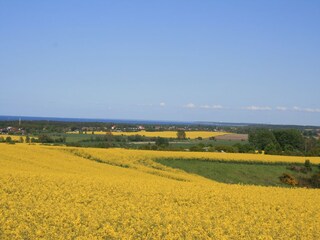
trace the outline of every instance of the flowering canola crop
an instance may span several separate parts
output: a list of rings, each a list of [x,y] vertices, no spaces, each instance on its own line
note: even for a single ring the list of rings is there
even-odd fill
[[[220,159],[256,160],[265,161],[287,161],[302,162],[304,158],[245,154],[229,154],[141,151],[135,150],[111,149],[73,148],[23,144],[10,145],[0,143],[0,239],[320,239],[320,189],[287,188],[233,185],[219,183],[178,170],[169,168],[152,161],[154,158],[169,157]],[[312,158],[311,162],[320,162],[320,158]]]
[[[0,137],[0,138],[7,139],[5,138],[9,137],[14,141],[20,141],[21,137],[25,142],[26,136],[12,135],[5,134],[1,134]],[[32,138],[36,138],[38,137],[34,137]]]
[[[137,132],[111,132],[113,136],[114,135],[124,135],[126,136],[139,135],[147,137],[154,137],[173,138],[177,138],[177,131],[157,131],[153,132],[143,131],[139,131]],[[225,135],[230,133],[224,132],[220,132],[200,131],[185,131],[186,133],[186,138],[195,139],[199,137],[204,138],[215,137]],[[100,135],[107,134],[107,132],[99,131],[95,131],[94,134],[98,134]],[[77,132],[67,132],[70,133],[79,133]],[[90,133],[92,132],[87,132]]]
[[[154,132],[140,131],[138,132],[112,132],[113,135],[136,135],[136,134],[148,137],[156,137],[173,138],[177,138],[177,132],[175,131],[164,131]],[[186,135],[187,138],[194,139],[199,137],[204,138],[206,138],[220,136],[228,134],[229,133],[223,132],[219,132],[201,131],[185,131]]]

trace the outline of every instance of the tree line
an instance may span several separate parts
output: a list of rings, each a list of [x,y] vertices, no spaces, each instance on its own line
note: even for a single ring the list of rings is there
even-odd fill
[[[252,129],[249,133],[248,139],[250,144],[255,147],[256,150],[263,151],[268,154],[293,155],[304,155],[311,156],[320,155],[320,140],[312,136],[306,136],[300,131],[296,129],[281,129],[277,130],[263,129]]]

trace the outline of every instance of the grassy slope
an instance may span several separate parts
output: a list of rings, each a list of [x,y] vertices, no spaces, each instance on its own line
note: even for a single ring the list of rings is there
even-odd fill
[[[248,163],[225,162],[205,161],[200,161],[196,159],[158,159],[157,162],[170,167],[181,169],[189,173],[197,174],[202,176],[219,182],[228,183],[236,183],[257,185],[270,186],[289,186],[282,183],[278,178],[284,173],[289,173],[297,177],[306,177],[311,175],[309,174],[298,173],[290,171],[286,167],[289,165],[277,164],[270,164]]]
[[[189,147],[194,146],[201,143],[205,145],[207,145],[211,144],[212,146],[225,145],[231,146],[238,143],[240,144],[244,144],[248,143],[248,141],[234,140],[209,140],[205,139],[203,140],[190,140],[183,142],[180,141],[176,143],[174,142],[170,142],[171,146],[180,147]]]

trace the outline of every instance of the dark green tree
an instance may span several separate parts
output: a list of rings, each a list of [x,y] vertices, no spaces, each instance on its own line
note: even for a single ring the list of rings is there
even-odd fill
[[[304,165],[307,170],[310,171],[312,170],[311,165],[310,159],[309,161],[308,159],[306,160],[305,161]]]
[[[38,140],[40,143],[53,143],[54,141],[54,139],[49,136],[45,134],[41,134],[43,135],[39,135]]]
[[[305,149],[304,139],[302,133],[299,131],[295,129],[287,129],[283,130],[278,130],[274,131],[274,135],[277,141],[280,145],[283,150],[288,149],[286,150],[290,149],[289,145],[290,146],[295,150],[304,151]]]
[[[178,130],[177,133],[177,138],[180,139],[186,139],[186,132],[183,130]]]
[[[155,144],[156,146],[164,148],[164,147],[168,147],[169,145],[169,140],[167,138],[157,137],[155,140]]]
[[[279,145],[273,143],[269,143],[265,148],[265,150],[264,148],[266,154],[278,154],[280,150],[279,147]]]
[[[272,131],[271,131],[267,129],[253,129],[249,134],[248,139],[249,141],[256,149],[261,150],[265,150],[266,147],[270,144],[278,145],[278,143]]]

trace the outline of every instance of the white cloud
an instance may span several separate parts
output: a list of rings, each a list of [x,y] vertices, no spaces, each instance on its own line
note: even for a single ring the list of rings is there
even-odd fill
[[[272,108],[267,106],[247,106],[249,107],[245,107],[242,109],[253,111],[268,111],[272,110]]]
[[[201,106],[200,107],[200,108],[207,109],[222,109],[223,107],[224,106],[218,105],[210,105],[212,106],[208,105],[203,105]]]
[[[224,107],[220,105],[213,105],[212,108],[215,109],[222,109]]]
[[[166,103],[165,102],[161,102],[159,105],[162,107],[165,107],[166,105]]]
[[[307,108],[305,109],[304,110],[304,111],[309,112],[315,112],[319,113],[320,111],[320,109],[318,108]]]
[[[318,108],[302,108],[295,106],[293,108],[294,111],[306,112],[315,113],[320,113],[320,109]]]
[[[183,107],[190,108],[195,108],[197,106],[195,104],[191,103],[188,104]]]
[[[286,111],[289,109],[286,107],[279,106],[275,108],[278,110],[281,111]]]
[[[209,109],[212,108],[208,105],[203,105],[199,107],[205,109]]]

